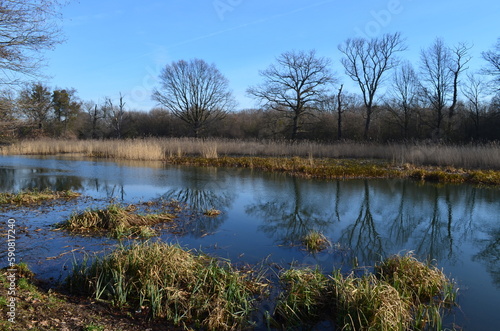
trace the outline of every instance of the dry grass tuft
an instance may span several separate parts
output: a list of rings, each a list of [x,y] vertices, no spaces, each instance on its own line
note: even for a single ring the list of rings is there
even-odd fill
[[[89,266],[85,263],[74,266],[73,274],[67,279],[69,287],[76,290],[83,289],[99,300],[108,301],[119,307],[145,310],[153,318],[163,318],[178,326],[194,326],[212,330],[230,330],[248,326],[248,317],[253,308],[254,297],[256,294],[253,289],[263,287],[254,285],[257,281],[251,278],[248,273],[242,273],[232,268],[229,262],[220,261],[202,254],[187,251],[178,246],[158,242],[139,244],[121,248],[102,258],[96,260]]]
[[[308,251],[315,253],[315,252],[319,252],[331,246],[331,242],[326,237],[323,233],[316,231],[312,231],[303,237],[302,242],[305,246]]]
[[[404,296],[410,298],[417,304],[428,303],[441,294],[449,281],[442,271],[431,265],[419,261],[410,253],[403,256],[396,255],[384,260],[376,266],[376,271],[378,278],[391,284]]]
[[[410,306],[410,302],[406,299],[392,286],[388,283],[379,281],[374,275],[370,274],[359,277],[355,277],[352,273],[345,278],[338,273],[332,278],[333,284],[333,289],[337,310],[337,322],[343,330],[366,330],[364,329],[389,331],[392,330],[408,330],[412,319]]]
[[[344,276],[338,270],[326,277],[319,269],[312,270],[308,268],[288,270],[281,274],[280,279],[284,285],[284,292],[280,295],[275,312],[275,322],[278,327],[288,328],[312,326],[319,321],[333,318],[337,327],[342,330],[411,330],[442,329],[442,313],[451,306],[455,304],[457,291],[453,283],[440,271],[415,259],[410,253],[404,256],[394,256],[378,264],[375,273],[366,273],[358,277],[354,273]]]
[[[60,228],[73,232],[98,233],[109,233],[112,237],[117,238],[132,236],[137,236],[143,238],[151,237],[156,235],[156,232],[150,227],[156,224],[170,222],[175,218],[172,214],[167,213],[151,214],[143,215],[136,213],[136,207],[132,205],[125,207],[115,204],[110,204],[107,208],[101,209],[84,211],[83,213],[73,215],[65,222],[59,225]]]

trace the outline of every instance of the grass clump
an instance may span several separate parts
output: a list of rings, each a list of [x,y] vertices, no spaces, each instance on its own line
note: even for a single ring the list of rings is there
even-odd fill
[[[318,252],[323,250],[329,247],[331,244],[330,242],[323,233],[316,231],[311,231],[306,235],[302,238],[302,242],[306,248],[309,252]]]
[[[456,304],[457,292],[453,282],[448,279],[441,270],[432,265],[418,261],[411,253],[401,256],[392,256],[376,266],[377,277],[381,280],[392,284],[402,296],[411,301],[414,314],[413,326],[417,329],[423,329],[427,325],[437,328],[441,328],[442,322],[441,311],[450,308]]]
[[[280,279],[285,285],[285,290],[280,296],[275,312],[275,322],[286,328],[311,325],[319,321],[329,320],[342,330],[411,330],[442,329],[442,314],[455,304],[457,292],[452,282],[441,271],[434,267],[419,261],[410,254],[402,256],[393,256],[377,264],[374,273],[366,272],[359,277],[353,272],[344,277],[338,270],[327,276],[317,269],[300,269],[288,270],[281,274]]]
[[[206,216],[210,217],[214,217],[219,216],[222,212],[219,210],[212,208],[210,209],[205,210],[203,214]]]
[[[156,235],[156,231],[150,227],[159,223],[171,222],[174,218],[173,214],[166,213],[150,214],[144,215],[136,213],[137,209],[135,206],[131,205],[124,207],[118,204],[110,204],[104,209],[88,210],[78,214],[74,214],[65,222],[59,225],[60,228],[73,232],[100,233],[107,233],[114,238],[119,238],[133,236],[144,238],[148,238]]]
[[[44,202],[54,200],[62,199],[67,200],[74,199],[80,196],[81,194],[70,190],[60,191],[54,191],[47,189],[41,191],[34,189],[36,190],[31,190],[21,191],[17,193],[10,193],[8,192],[0,193],[0,205],[26,206],[33,205],[33,204],[38,205]]]
[[[34,276],[34,274],[30,269],[26,262],[20,262],[20,263],[13,265],[15,266],[9,267],[9,269],[13,270],[17,270],[14,272],[16,273],[16,277],[23,278],[32,279]]]
[[[409,300],[404,297],[392,286],[388,283],[379,280],[372,274],[367,274],[357,278],[353,273],[345,277],[337,272],[332,278],[332,294],[336,309],[335,316],[335,320],[338,326],[343,330],[408,330],[412,318]]]
[[[438,269],[434,266],[419,261],[410,253],[403,256],[396,255],[386,259],[375,267],[378,278],[392,284],[400,293],[406,297],[411,298],[414,303],[427,303],[440,294],[443,290],[448,281],[447,277]]]
[[[321,320],[324,316],[325,310],[328,310],[329,300],[328,292],[330,291],[329,279],[318,268],[314,269],[306,268],[304,269],[291,269],[284,272],[280,277],[281,282],[283,282],[285,288],[278,301],[275,312],[277,323],[282,323],[289,327],[298,327]]]
[[[163,318],[178,326],[192,326],[215,330],[225,330],[248,326],[248,317],[253,308],[255,293],[255,281],[245,274],[233,269],[229,263],[185,250],[178,246],[161,243],[143,243],[120,248],[105,257],[96,259],[92,264],[83,263],[74,266],[73,274],[67,279],[70,288],[81,289],[97,299],[109,301],[116,306],[125,308],[130,307],[147,311],[152,318]]]

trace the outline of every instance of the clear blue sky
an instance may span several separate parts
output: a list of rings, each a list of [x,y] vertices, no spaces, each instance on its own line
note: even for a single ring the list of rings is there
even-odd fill
[[[106,96],[116,100],[120,92],[125,96],[127,109],[149,110],[156,105],[150,98],[151,90],[158,85],[157,77],[162,67],[173,61],[199,58],[215,64],[228,79],[241,109],[255,106],[255,101],[247,97],[245,91],[249,86],[257,84],[261,81],[258,71],[268,67],[284,51],[316,49],[318,55],[332,58],[334,70],[341,81],[347,83],[351,92],[358,92],[345,75],[339,60],[341,55],[336,47],[347,38],[362,36],[374,37],[386,33],[401,32],[409,47],[402,55],[412,61],[417,69],[420,50],[431,45],[437,36],[451,46],[464,40],[475,45],[471,52],[475,59],[470,64],[471,69],[478,69],[484,64],[480,57],[481,52],[492,48],[500,34],[500,1],[496,0],[433,0],[299,0],[171,0],[163,1],[141,0],[75,0],[63,9],[65,42],[46,54],[49,64],[43,71],[52,78],[46,83],[52,87],[76,89],[81,99],[99,102]]]

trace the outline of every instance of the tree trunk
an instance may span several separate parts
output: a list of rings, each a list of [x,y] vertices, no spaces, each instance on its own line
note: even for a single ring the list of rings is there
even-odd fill
[[[297,113],[296,112],[293,118],[293,121],[292,136],[291,135],[292,141],[296,141],[298,137],[299,125],[299,114]]]
[[[366,119],[365,124],[364,133],[363,137],[365,141],[369,139],[369,129],[371,120],[372,110],[372,106],[370,105],[368,106],[367,107]]]
[[[342,84],[337,95],[337,102],[338,122],[338,140],[341,140],[342,138],[342,115],[343,111],[342,106],[342,94],[343,84]]]

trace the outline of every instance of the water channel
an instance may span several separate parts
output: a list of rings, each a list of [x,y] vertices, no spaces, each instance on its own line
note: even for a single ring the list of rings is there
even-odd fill
[[[466,185],[435,185],[406,180],[359,180],[337,181],[308,180],[246,169],[228,169],[167,166],[160,162],[140,162],[93,160],[68,157],[39,158],[35,157],[0,156],[0,192],[13,192],[28,189],[71,189],[82,193],[83,197],[75,201],[33,208],[0,210],[0,223],[4,229],[9,218],[14,218],[21,234],[17,243],[18,256],[42,279],[62,279],[75,258],[83,257],[83,252],[103,251],[117,243],[110,239],[74,236],[52,231],[52,225],[65,220],[75,211],[104,206],[112,200],[124,203],[137,203],[157,199],[176,199],[199,211],[214,208],[221,210],[223,214],[215,218],[200,216],[187,223],[181,234],[163,233],[161,239],[229,259],[235,263],[258,263],[264,260],[287,267],[291,264],[319,265],[327,272],[335,268],[350,269],[353,262],[368,266],[388,255],[413,251],[421,259],[434,259],[447,275],[456,280],[460,291],[459,308],[446,318],[447,326],[455,324],[466,330],[495,330],[500,324],[498,310],[500,306],[500,188],[482,188]],[[311,230],[322,231],[334,243],[330,249],[316,254],[310,254],[297,244],[302,236]],[[0,253],[1,267],[6,263],[5,247]]]

